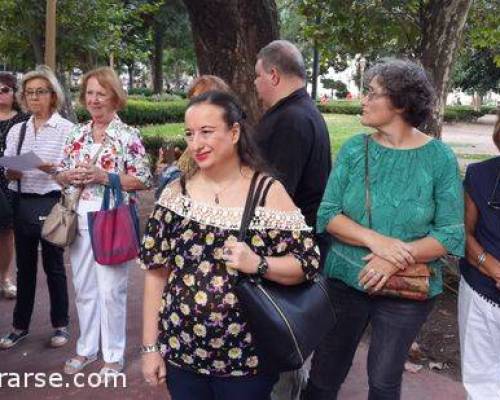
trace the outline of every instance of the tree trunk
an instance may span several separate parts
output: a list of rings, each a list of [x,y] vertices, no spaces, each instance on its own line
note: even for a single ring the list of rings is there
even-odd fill
[[[127,65],[128,73],[128,89],[129,93],[133,88],[134,78],[134,63],[132,62]]]
[[[432,117],[426,121],[421,128],[425,132],[440,139],[446,100],[451,70],[460,44],[460,40],[472,0],[430,0],[424,11],[425,24],[423,26],[421,61],[432,79],[437,95],[436,103]]]
[[[154,46],[152,58],[152,74],[153,92],[156,94],[161,94],[163,89],[163,62],[164,40],[164,28],[155,22],[153,30],[154,40]]]
[[[65,71],[58,71],[57,76],[65,95],[65,99],[64,103],[60,112],[63,117],[75,123],[77,122],[77,118],[71,102],[71,94],[68,82]]]
[[[244,104],[251,120],[256,121],[260,115],[260,111],[254,86],[254,67],[258,51],[264,46],[279,36],[276,5],[274,0],[213,0],[208,7],[207,2],[202,0],[184,0],[189,14],[197,58],[197,62],[200,74],[211,74],[219,76],[227,82]]]
[[[36,65],[40,65],[44,64],[44,53],[43,42],[44,38],[42,36],[32,33],[29,38],[30,43],[33,49],[35,60]]]

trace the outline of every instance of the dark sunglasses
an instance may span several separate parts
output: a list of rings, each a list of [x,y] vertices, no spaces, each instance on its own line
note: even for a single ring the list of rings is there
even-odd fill
[[[13,89],[7,86],[3,86],[1,87],[0,88],[0,93],[5,94],[9,93]]]
[[[499,185],[500,179],[500,170],[497,176],[495,185],[490,199],[487,204],[488,204],[489,207],[496,210],[500,210],[500,199],[496,199],[495,196]]]

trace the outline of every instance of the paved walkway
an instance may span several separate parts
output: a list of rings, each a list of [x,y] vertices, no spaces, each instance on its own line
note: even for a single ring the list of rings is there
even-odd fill
[[[126,359],[127,388],[77,388],[70,379],[63,377],[63,388],[35,387],[36,381],[32,377],[28,386],[17,389],[6,387],[7,381],[4,375],[0,383],[0,400],[15,400],[48,399],[52,400],[65,399],[114,400],[167,399],[166,391],[162,388],[153,389],[144,384],[140,372],[140,357],[137,350],[140,344],[141,326],[142,272],[138,269],[132,269],[130,273],[130,280],[128,302],[128,331]],[[60,373],[65,360],[73,355],[78,328],[74,303],[71,302],[71,320],[72,339],[68,345],[59,349],[52,349],[46,346],[51,330],[49,316],[47,288],[43,272],[39,271],[39,281],[35,308],[30,335],[25,341],[14,348],[0,353],[0,374],[8,372],[21,374],[26,372],[51,374]],[[427,371],[422,371],[417,374],[405,373],[402,399],[407,400],[438,400],[447,399],[460,400],[465,398],[461,385],[449,378]],[[339,398],[341,400],[365,400],[367,391],[366,364],[366,344],[362,344],[359,349],[351,372]],[[5,332],[9,329],[13,305],[12,301],[0,300],[0,333]],[[87,369],[88,373],[99,371],[100,363]],[[75,295],[70,284],[70,299]]]
[[[49,318],[49,301],[44,272],[39,267],[36,303],[29,337],[13,349],[0,352],[0,400],[15,400],[48,399],[52,400],[65,399],[114,400],[167,399],[165,387],[152,389],[143,383],[140,370],[140,356],[137,350],[141,342],[141,310],[143,285],[142,278],[143,273],[137,268],[130,269],[130,275],[128,297],[128,318],[126,364],[127,388],[92,388],[88,386],[81,388],[76,387],[71,379],[62,378],[62,387],[37,387],[34,377],[29,378],[28,385],[18,384],[11,378],[7,379],[2,373],[42,373],[47,374],[60,373],[64,362],[74,354],[76,337],[78,333],[78,325],[74,302],[70,300],[71,329],[72,335],[69,345],[59,349],[51,349],[46,345],[52,331]],[[465,398],[461,385],[449,378],[427,371],[422,371],[417,374],[406,373],[404,377],[403,400],[439,400],[447,398],[458,400]],[[362,344],[358,351],[353,367],[339,399],[356,400],[366,399],[367,388],[366,367],[366,345]],[[14,302],[0,299],[0,334],[7,332],[10,328]],[[143,196],[144,208],[140,214],[143,219],[147,213],[147,204],[151,204],[152,194],[147,192]],[[101,364],[97,363],[85,370],[90,374],[99,370]],[[87,374],[79,383],[90,378],[93,384],[96,378]],[[73,286],[69,284],[70,299],[74,298]],[[19,390],[8,386],[9,381],[11,385],[20,386]]]
[[[52,331],[49,318],[49,302],[44,272],[39,268],[36,303],[29,338],[11,350],[0,352],[0,399],[5,400],[49,400],[67,399],[112,400],[169,399],[165,388],[151,388],[144,384],[140,370],[140,356],[137,350],[141,342],[141,309],[143,284],[141,271],[136,267],[130,271],[128,299],[128,318],[126,364],[126,387],[110,388],[101,387],[93,388],[88,384],[84,388],[77,387],[72,380],[63,376],[61,382],[56,374],[61,372],[64,361],[74,355],[78,326],[74,302],[70,301],[71,329],[72,335],[69,345],[59,349],[51,349],[46,345]],[[447,399],[460,400],[465,399],[465,393],[460,383],[427,370],[423,370],[416,374],[405,373],[403,380],[402,400],[438,400]],[[466,153],[497,154],[491,142],[493,119],[488,116],[479,121],[479,124],[464,124],[446,125],[442,138],[456,148],[467,144]],[[365,400],[367,395],[366,358],[367,344],[360,344],[353,366],[338,400]],[[10,328],[14,303],[0,298],[0,334],[7,332]],[[38,384],[49,381],[42,375],[28,377],[27,385],[6,374],[42,373],[46,376],[53,374],[52,378],[58,387],[50,387]],[[78,383],[96,382],[90,374],[99,370],[101,364],[97,363],[87,369],[87,374]],[[151,204],[152,193],[145,193],[144,198],[145,209],[141,212],[143,219],[148,212],[146,204]],[[70,299],[74,298],[73,288],[70,282]],[[69,271],[69,282],[72,276]]]

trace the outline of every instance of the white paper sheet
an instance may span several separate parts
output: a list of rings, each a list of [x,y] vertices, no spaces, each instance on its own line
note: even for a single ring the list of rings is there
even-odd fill
[[[34,169],[45,163],[32,151],[18,156],[4,157],[0,157],[0,166],[9,169],[19,171],[26,171]]]

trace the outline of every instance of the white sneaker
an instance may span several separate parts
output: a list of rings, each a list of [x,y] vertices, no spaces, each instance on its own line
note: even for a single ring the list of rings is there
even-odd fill
[[[15,299],[17,296],[17,287],[8,279],[1,283],[0,284],[0,291],[6,299]]]

